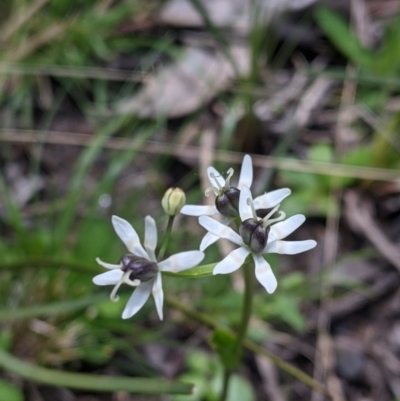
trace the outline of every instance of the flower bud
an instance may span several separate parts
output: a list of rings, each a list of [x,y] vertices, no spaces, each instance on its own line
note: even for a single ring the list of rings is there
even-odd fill
[[[157,264],[146,259],[138,257],[132,254],[126,254],[121,258],[120,262],[122,266],[121,270],[125,272],[132,271],[132,272],[129,276],[129,280],[133,280],[137,279],[143,282],[147,281],[155,277],[158,272],[158,268]]]
[[[268,236],[270,230],[270,226],[263,228],[263,220],[256,221],[253,217],[242,222],[239,228],[239,232],[245,244],[250,247],[253,251],[257,253],[261,253],[267,244]]]
[[[232,218],[236,218],[239,214],[238,210],[239,202],[240,190],[234,187],[229,188],[224,190],[217,196],[215,201],[215,205],[217,209],[223,216]]]
[[[186,197],[184,192],[182,189],[175,187],[177,188],[169,188],[164,195],[162,199],[162,206],[166,214],[172,216],[176,216],[180,211],[186,202]]]

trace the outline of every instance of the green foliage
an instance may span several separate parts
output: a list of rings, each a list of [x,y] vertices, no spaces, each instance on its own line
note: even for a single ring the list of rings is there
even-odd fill
[[[88,216],[80,223],[76,238],[76,244],[73,250],[73,254],[76,259],[84,262],[93,263],[97,257],[110,257],[110,250],[109,243],[111,235],[113,235],[113,231],[109,219]]]
[[[10,348],[12,341],[12,331],[9,329],[5,329],[0,332],[0,349],[2,349],[6,350]]]
[[[225,331],[216,329],[218,330],[215,330],[211,339],[211,344],[219,356],[222,363],[226,369],[231,370],[236,369],[238,364],[237,351],[237,345],[235,339]]]
[[[137,1],[121,1],[104,11],[100,11],[100,1],[96,0],[72,3],[61,0],[57,1],[53,0],[36,12],[20,29],[14,31],[7,44],[9,48],[5,49],[5,54],[11,53],[11,49],[24,46],[27,37],[38,36],[48,36],[41,46],[30,46],[28,51],[23,52],[16,62],[24,58],[24,61],[64,65],[72,65],[76,66],[93,64],[97,59],[108,60],[113,53],[111,38],[114,36],[116,26],[137,12]],[[46,34],[51,27],[59,26],[59,33],[53,38]],[[23,9],[15,8],[10,18],[17,18],[17,15],[25,13]]]
[[[276,316],[278,317],[290,326],[296,331],[300,331],[305,328],[306,324],[305,318],[300,312],[298,308],[298,300],[292,297],[278,294],[273,300],[271,308]]]
[[[373,142],[371,144],[371,149],[373,152],[371,162],[372,166],[383,168],[399,168],[400,166],[399,158],[400,144],[400,113],[395,113],[382,128],[382,131],[375,133]]]
[[[0,380],[0,401],[22,401],[24,400],[24,396],[22,391],[16,386],[4,380]]]
[[[328,175],[314,174],[292,171],[281,171],[280,176],[285,184],[293,190],[291,196],[284,200],[284,210],[289,215],[301,213],[311,216],[322,216],[326,215],[329,204],[329,196],[331,189],[350,186],[355,184],[356,179],[349,177],[333,177]],[[343,154],[336,162],[340,164],[352,166],[395,169],[400,167],[399,156],[399,146],[400,114],[395,114],[383,128],[381,132],[376,132],[371,142],[367,144],[362,144]],[[309,148],[307,159],[312,162],[331,163],[333,159],[334,152],[331,144],[316,143]]]
[[[386,26],[382,47],[377,51],[368,49],[362,46],[354,32],[350,29],[349,24],[341,15],[334,11],[324,7],[318,7],[315,14],[318,23],[327,36],[339,51],[356,65],[367,72],[382,76],[393,75],[400,70],[400,17],[395,18],[391,23]]]
[[[188,371],[180,376],[179,379],[184,382],[194,383],[196,390],[192,396],[175,396],[171,399],[174,401],[217,401],[222,390],[223,378],[223,367],[215,358],[211,357],[203,351],[197,350],[190,350],[186,358]],[[253,388],[247,379],[237,374],[233,374],[230,383],[227,396],[227,401],[255,401],[256,397]]]
[[[324,7],[318,7],[315,13],[316,19],[318,23],[327,36],[332,42],[342,53],[356,64],[363,68],[372,69],[374,61],[370,52],[361,45],[356,35],[352,31],[348,23],[339,13]]]
[[[279,287],[272,297],[258,294],[257,295],[254,302],[254,314],[259,317],[269,322],[271,321],[282,322],[286,324],[292,329],[296,331],[300,331],[305,328],[306,321],[304,316],[299,309],[299,303],[303,300],[312,298],[313,291],[311,283],[307,281],[304,275],[298,271],[279,278]]]
[[[391,94],[396,90],[396,87],[390,84],[383,86],[378,83],[374,83],[374,78],[378,77],[381,78],[396,79],[400,70],[400,16],[396,16],[384,27],[385,31],[380,45],[378,49],[370,49],[363,46],[360,42],[357,36],[351,29],[348,22],[341,15],[334,11],[325,7],[318,7],[315,13],[315,17],[317,22],[328,38],[332,43],[345,57],[359,68],[360,72],[360,76],[369,76],[369,83],[361,86],[358,90],[358,96],[362,103],[373,109],[377,109],[383,111]]]
[[[326,175],[314,174],[291,171],[281,171],[280,175],[285,185],[292,189],[292,194],[284,202],[284,209],[287,215],[293,215],[299,213],[317,216],[326,215],[329,202],[329,193],[331,185],[331,177]],[[333,152],[331,146],[327,144],[316,144],[309,149],[307,160],[314,162],[320,162],[324,163],[332,162],[333,156]]]

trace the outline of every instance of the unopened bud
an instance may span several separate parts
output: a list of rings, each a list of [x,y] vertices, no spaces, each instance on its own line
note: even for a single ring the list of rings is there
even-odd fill
[[[270,225],[264,228],[262,224],[264,222],[261,220],[258,221],[252,218],[251,218],[242,222],[239,228],[239,232],[245,244],[250,247],[253,251],[257,253],[261,253],[267,244],[269,231],[270,231]]]
[[[162,206],[166,214],[171,216],[175,216],[179,213],[186,202],[186,197],[184,192],[182,189],[175,187],[177,188],[169,188],[164,195],[162,199]]]
[[[155,277],[158,272],[158,268],[157,264],[146,259],[138,257],[132,254],[126,254],[121,258],[120,262],[122,266],[121,270],[125,272],[131,271],[132,272],[129,276],[129,279],[133,281],[133,280],[137,279],[143,282],[147,281]]]
[[[224,190],[217,196],[215,201],[215,205],[217,209],[223,216],[232,218],[236,218],[239,214],[238,210],[239,202],[240,190],[234,187],[229,188]]]

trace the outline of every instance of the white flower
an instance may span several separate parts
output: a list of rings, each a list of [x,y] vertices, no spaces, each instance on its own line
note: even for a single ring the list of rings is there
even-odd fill
[[[222,213],[222,224],[229,225],[234,218],[229,214],[233,213],[232,207],[237,209],[240,190],[244,187],[250,188],[253,180],[253,173],[252,160],[249,155],[245,155],[242,163],[241,170],[237,187],[231,187],[230,180],[234,172],[232,168],[228,170],[226,179],[212,166],[208,167],[207,172],[211,187],[206,190],[206,197],[211,192],[215,192],[216,197],[216,205],[186,205],[182,208],[181,213],[186,215],[195,216],[211,216],[217,214],[221,214],[221,208],[217,209],[217,200],[225,194],[227,195],[225,199],[229,204],[228,215]],[[256,210],[273,208],[277,205],[291,193],[290,188],[283,188],[263,194],[254,199],[253,203]],[[210,232],[203,238],[199,249],[203,251],[213,243],[218,240],[218,237]],[[237,199],[237,205],[234,204],[235,199]],[[224,206],[227,204],[224,201]]]
[[[265,219],[259,219],[254,213],[254,207],[252,207],[252,198],[250,190],[246,187],[242,187],[240,196],[239,207],[239,211],[242,222],[253,219],[266,229],[267,240],[264,248],[258,252],[254,251],[250,246],[245,244],[243,238],[232,229],[224,225],[208,216],[203,216],[199,217],[199,223],[210,232],[217,237],[227,239],[239,246],[214,267],[213,274],[227,274],[237,270],[242,266],[248,255],[252,254],[255,266],[255,274],[258,280],[264,287],[268,293],[273,293],[277,287],[277,281],[271,268],[262,255],[268,253],[291,254],[297,254],[314,248],[316,244],[315,240],[295,241],[281,241],[298,228],[305,220],[305,216],[300,214],[291,217],[286,220],[270,226],[271,223],[284,218],[284,213],[281,212],[281,216],[276,219],[269,219],[279,206],[274,209]]]
[[[155,255],[155,251],[157,244],[157,234],[156,223],[152,217],[146,215],[145,222],[144,247],[141,244],[138,235],[130,223],[123,219],[116,216],[112,216],[112,223],[117,234],[124,243],[130,253],[122,257],[119,264],[112,264],[106,263],[97,258],[97,263],[110,270],[93,278],[94,283],[101,286],[108,285],[115,285],[111,295],[111,300],[115,301],[119,300],[116,294],[120,286],[124,283],[134,287],[137,287],[130,298],[123,312],[122,317],[124,319],[130,318],[140,310],[152,293],[160,320],[163,320],[163,300],[162,277],[161,272],[172,272],[176,273],[193,267],[199,264],[204,257],[204,253],[198,250],[183,252],[173,255],[161,262],[157,262]]]

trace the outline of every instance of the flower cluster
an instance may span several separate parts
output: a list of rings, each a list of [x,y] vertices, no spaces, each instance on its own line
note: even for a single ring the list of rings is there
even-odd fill
[[[207,172],[211,186],[206,191],[206,197],[212,192],[216,194],[215,205],[186,205],[182,208],[181,213],[186,215],[195,216],[204,216],[221,215],[223,225],[229,225],[238,215],[240,190],[244,187],[250,188],[253,180],[253,174],[252,161],[250,155],[245,155],[243,161],[237,187],[230,186],[230,181],[234,171],[231,167],[228,171],[226,180],[213,166],[208,167]],[[254,205],[256,209],[268,209],[276,206],[291,193],[290,189],[283,188],[262,195],[254,199]],[[213,243],[217,241],[219,236],[209,232],[203,239],[199,250],[204,250]]]
[[[164,252],[159,252],[156,258],[157,236],[156,223],[152,217],[146,215],[143,247],[134,228],[125,220],[116,216],[112,216],[112,224],[117,234],[126,246],[128,253],[122,256],[118,264],[105,263],[97,257],[96,262],[109,271],[93,277],[93,282],[99,286],[114,285],[110,298],[114,301],[118,300],[117,293],[122,283],[135,288],[122,314],[123,319],[130,318],[139,311],[152,293],[159,318],[163,320],[163,305],[162,272],[178,272],[195,267],[203,260],[205,249],[220,238],[226,239],[239,246],[214,266],[213,274],[227,274],[239,269],[250,255],[254,262],[256,278],[269,293],[273,293],[277,287],[277,281],[271,267],[263,256],[268,253],[297,254],[314,248],[316,244],[315,240],[295,241],[283,241],[286,237],[296,230],[305,220],[304,216],[299,214],[286,219],[285,212],[279,211],[280,203],[292,192],[287,188],[280,189],[262,194],[254,199],[250,190],[253,179],[252,159],[246,154],[243,161],[237,186],[231,186],[231,179],[234,173],[232,168],[228,170],[225,178],[213,167],[209,167],[207,171],[211,186],[206,191],[206,195],[215,194],[215,205],[185,205],[185,194],[178,188],[172,188],[167,191],[162,201],[162,207],[171,220],[179,213],[198,217],[200,225],[207,230],[198,250],[177,253],[164,260],[157,260]],[[271,209],[264,218],[259,217],[260,209]],[[237,231],[230,227],[231,223],[235,223]],[[216,216],[220,221],[210,216]]]
[[[263,256],[268,253],[291,254],[297,254],[314,248],[316,244],[315,240],[295,241],[282,241],[305,221],[305,216],[299,214],[284,220],[286,216],[284,212],[279,212],[279,217],[271,218],[279,209],[281,201],[291,193],[290,189],[285,188],[266,193],[253,199],[250,189],[253,178],[253,173],[251,157],[247,154],[243,160],[238,186],[233,188],[230,184],[230,180],[233,174],[233,169],[228,169],[226,181],[213,167],[208,167],[208,176],[212,186],[206,191],[206,196],[212,191],[216,194],[215,206],[201,206],[187,205],[182,208],[181,213],[194,216],[199,216],[199,223],[208,231],[201,244],[200,249],[202,250],[220,238],[228,239],[239,247],[226,256],[222,261],[216,264],[212,274],[227,274],[237,270],[243,265],[247,257],[251,254],[255,265],[255,274],[258,280],[269,293],[273,293],[277,287],[277,281],[270,266]],[[263,218],[259,218],[256,212],[260,209],[273,209]],[[238,223],[238,233],[228,226],[234,220]],[[223,215],[221,222],[210,217],[217,214]]]

